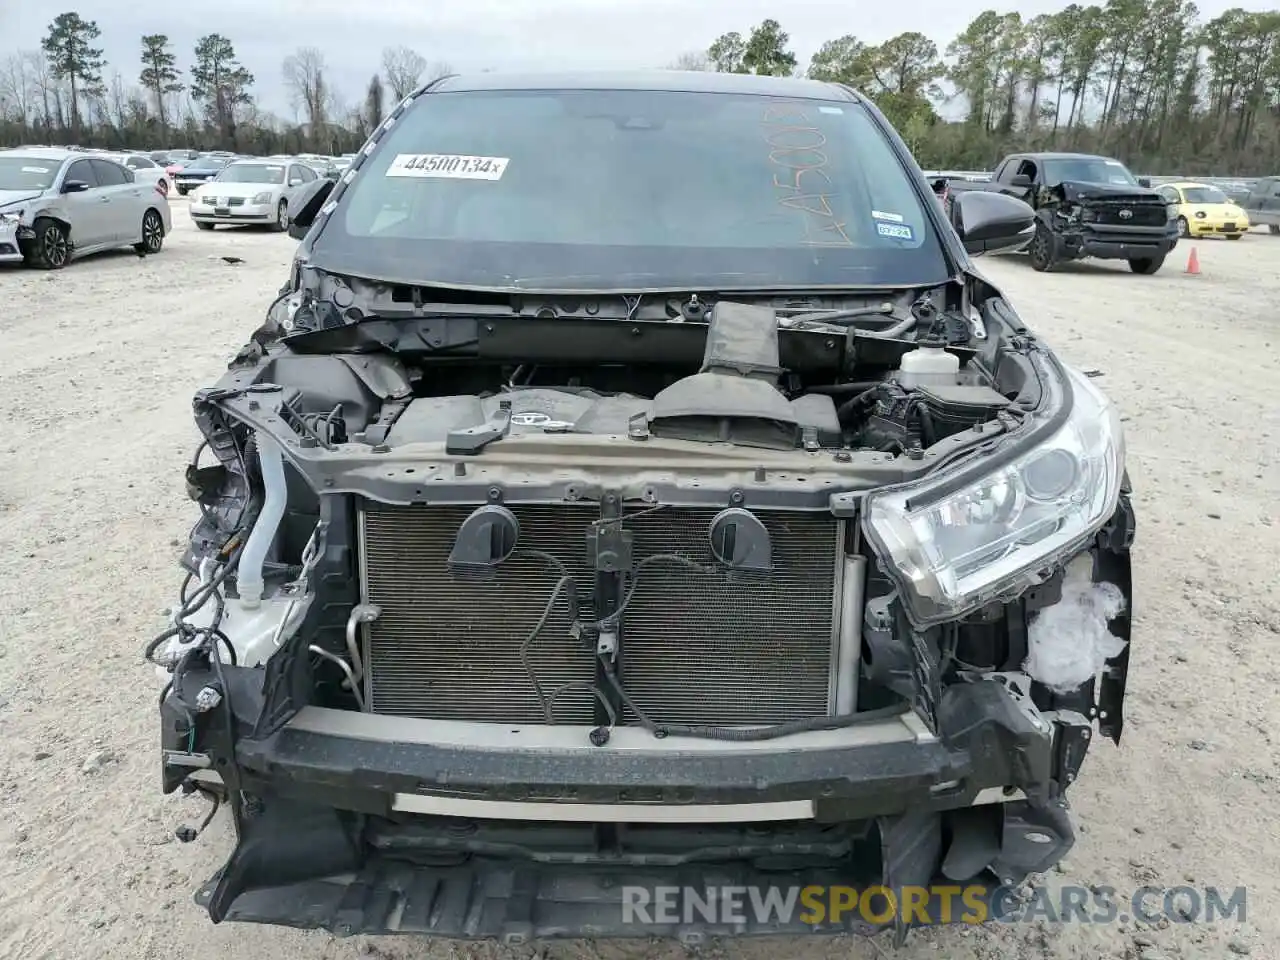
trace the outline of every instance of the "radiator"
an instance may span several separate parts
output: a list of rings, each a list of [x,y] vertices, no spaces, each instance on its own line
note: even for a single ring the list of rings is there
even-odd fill
[[[360,516],[360,557],[365,598],[382,609],[379,618],[364,629],[367,708],[378,714],[502,723],[545,723],[543,712],[519,653],[551,597],[560,572],[544,560],[521,555],[526,549],[556,556],[577,580],[579,618],[590,619],[594,574],[586,563],[586,530],[599,515],[596,505],[510,506],[520,522],[519,552],[483,580],[455,576],[446,563],[456,532],[472,506],[388,506],[366,501]],[[653,721],[734,725],[768,724],[830,713],[838,632],[839,563],[843,552],[843,526],[830,515],[790,511],[755,511],[772,536],[775,570],[768,576],[702,572],[680,565],[655,563],[642,570],[622,621],[618,673],[635,704]],[[558,602],[526,657],[545,694],[552,694],[555,723],[596,723],[596,658],[588,642],[571,636],[568,606]],[[717,510],[665,508],[628,518],[637,560],[656,553],[677,553],[710,566],[707,529]]]

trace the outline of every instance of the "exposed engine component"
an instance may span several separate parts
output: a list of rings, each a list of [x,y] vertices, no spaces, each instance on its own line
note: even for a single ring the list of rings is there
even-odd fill
[[[1011,403],[1009,399],[991,387],[979,384],[952,384],[921,385],[916,392],[927,411],[936,439],[942,439],[960,431],[991,420],[1001,411],[1009,407]]]
[[[777,313],[770,308],[721,300],[712,311],[701,371],[676,382],[655,396],[646,427],[652,435],[677,439],[726,442],[779,449],[811,448],[840,444],[840,428],[834,401],[828,396],[812,393],[790,401],[777,385],[781,376]]]

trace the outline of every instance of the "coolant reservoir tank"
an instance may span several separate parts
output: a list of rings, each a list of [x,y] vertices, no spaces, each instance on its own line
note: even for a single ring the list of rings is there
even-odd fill
[[[945,349],[941,344],[923,343],[915,349],[904,354],[900,361],[896,379],[905,388],[912,388],[922,386],[953,385],[958,382],[959,358]]]

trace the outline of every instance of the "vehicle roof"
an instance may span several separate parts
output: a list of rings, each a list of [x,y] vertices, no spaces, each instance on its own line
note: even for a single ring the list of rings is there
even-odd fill
[[[72,158],[85,158],[90,155],[82,151],[74,151],[59,147],[29,147],[0,150],[0,154],[17,154],[39,159],[59,162]]]
[[[433,92],[460,92],[514,90],[620,90],[705,93],[731,93],[778,97],[846,101],[858,99],[849,89],[829,83],[808,79],[713,72],[658,70],[635,70],[631,71],[597,71],[510,73],[489,72],[445,77],[430,87]]]
[[[1070,152],[1039,152],[1037,153],[1018,153],[1012,155],[1033,159],[1100,159],[1109,160],[1114,158],[1102,154]]]

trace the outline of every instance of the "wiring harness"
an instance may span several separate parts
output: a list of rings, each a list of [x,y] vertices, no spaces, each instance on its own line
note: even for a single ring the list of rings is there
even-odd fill
[[[579,680],[561,685],[548,694],[539,683],[528,654],[546,626],[558,603],[567,599],[572,620],[571,633],[574,637],[595,636],[604,631],[616,631],[622,615],[633,601],[645,570],[661,564],[681,565],[700,573],[715,573],[718,569],[679,554],[652,554],[636,563],[621,604],[606,617],[588,621],[578,619],[576,605],[576,581],[562,562],[552,555],[540,551],[524,550],[516,553],[544,560],[560,574],[538,620],[519,648],[521,664],[539,702],[547,724],[554,724],[554,702],[570,690],[588,690],[604,708],[610,723],[591,732],[591,741],[598,746],[608,743],[612,729],[619,721],[616,709],[604,692],[594,682]],[[880,708],[846,715],[809,717],[770,726],[745,728],[663,723],[651,719],[629,694],[617,672],[613,656],[597,648],[597,656],[609,686],[642,727],[659,739],[673,736],[734,742],[753,742],[769,740],[805,732],[842,729],[866,724],[905,714],[910,708],[906,701]]]

